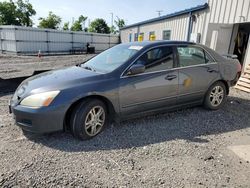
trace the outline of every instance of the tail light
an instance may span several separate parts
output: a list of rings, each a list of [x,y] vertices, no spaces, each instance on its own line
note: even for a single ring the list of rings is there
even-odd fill
[[[242,71],[242,67],[240,63],[238,63],[237,66],[237,72],[241,72]]]

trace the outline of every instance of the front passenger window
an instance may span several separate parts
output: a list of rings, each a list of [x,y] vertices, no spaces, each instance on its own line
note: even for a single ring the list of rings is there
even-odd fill
[[[174,67],[173,55],[173,51],[172,47],[160,47],[151,50],[142,55],[136,62],[135,64],[141,64],[145,65],[145,69],[146,68],[145,72],[151,72],[165,70],[170,69]]]
[[[180,67],[193,66],[193,65],[206,64],[207,61],[205,55],[204,50],[196,47],[178,47],[177,50],[179,55],[179,59]]]

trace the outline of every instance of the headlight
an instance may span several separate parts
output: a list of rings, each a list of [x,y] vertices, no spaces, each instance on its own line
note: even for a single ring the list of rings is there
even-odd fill
[[[61,91],[49,91],[51,92],[47,92],[31,95],[23,99],[20,104],[24,106],[32,107],[37,108],[47,106],[49,106],[54,99],[59,93]]]

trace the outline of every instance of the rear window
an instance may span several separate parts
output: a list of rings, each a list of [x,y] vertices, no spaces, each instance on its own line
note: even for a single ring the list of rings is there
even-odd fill
[[[198,65],[205,64],[213,62],[212,58],[202,49],[197,47],[184,46],[186,47],[177,47],[177,49],[179,57],[179,61],[180,67],[193,66]]]

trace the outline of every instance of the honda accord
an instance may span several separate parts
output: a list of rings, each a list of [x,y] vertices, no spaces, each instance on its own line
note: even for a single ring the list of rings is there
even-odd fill
[[[205,46],[189,42],[175,41],[160,41],[148,42],[140,42],[121,44],[107,50],[103,52],[91,59],[76,66],[51,71],[34,76],[27,79],[20,84],[10,102],[10,111],[13,112],[16,124],[22,128],[22,130],[35,133],[45,133],[63,130],[70,130],[73,135],[78,138],[84,140],[92,138],[98,134],[112,121],[118,121],[159,112],[198,105],[202,105],[206,108],[212,110],[216,110],[222,107],[229,92],[229,88],[235,84],[239,76],[241,70],[241,66],[237,60],[225,58],[209,48]]]

